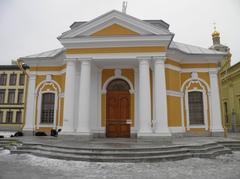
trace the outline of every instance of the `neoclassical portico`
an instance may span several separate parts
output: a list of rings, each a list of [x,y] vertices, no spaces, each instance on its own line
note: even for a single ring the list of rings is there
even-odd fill
[[[30,75],[28,89],[26,119],[24,131],[46,131],[62,128],[62,135],[72,135],[106,137],[165,137],[195,133],[205,133],[209,135],[219,134],[223,133],[219,95],[218,76],[218,63],[224,59],[225,53],[185,44],[179,43],[173,41],[174,34],[169,31],[169,25],[161,20],[141,20],[114,10],[88,22],[74,22],[70,29],[57,38],[64,48],[20,58],[30,66]]]
[[[166,58],[163,54],[163,56],[157,56],[153,57],[149,56],[141,57],[136,57],[135,62],[133,67],[136,72],[135,73],[139,83],[133,90],[133,92],[136,96],[136,91],[138,91],[138,104],[135,104],[138,112],[139,112],[138,119],[134,118],[138,124],[138,129],[134,132],[136,132],[138,136],[171,136],[170,132],[168,128],[167,115],[166,92],[165,77],[165,67],[164,62]],[[90,115],[92,107],[90,103],[91,99],[91,65],[95,65],[98,61],[93,59],[65,59],[66,63],[65,99],[64,111],[63,132],[67,134],[92,135],[91,131],[90,122],[91,120]],[[153,82],[155,87],[154,91],[162,91],[161,95],[160,93],[155,93],[156,99],[154,104],[151,103],[151,97],[150,70],[150,65],[154,65],[153,66],[154,81]],[[75,92],[74,87],[75,83],[76,73],[75,74],[77,64],[81,65],[80,66],[81,72],[79,78],[79,98],[74,97]],[[74,117],[74,109],[76,110],[75,106],[77,103],[79,108],[77,117]],[[156,113],[154,121],[152,117],[152,108],[157,109],[161,108],[161,110],[153,111]],[[162,74],[159,78],[155,73]],[[127,83],[132,83],[128,80],[126,80]],[[133,60],[132,57],[128,60]],[[121,69],[117,68],[116,69],[121,71]],[[111,81],[118,78],[111,79]],[[122,79],[120,75],[119,79]],[[163,107],[164,103],[166,106]],[[155,124],[155,127],[152,125]]]

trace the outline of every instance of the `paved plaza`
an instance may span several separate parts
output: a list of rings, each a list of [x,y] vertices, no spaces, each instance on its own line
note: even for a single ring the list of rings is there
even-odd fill
[[[23,154],[24,155],[10,155],[8,150],[4,150],[0,152],[0,179],[41,179],[45,178],[56,179],[77,178],[86,179],[84,178],[95,179],[115,179],[139,179],[143,178],[145,179],[174,178],[182,179],[191,178],[202,178],[209,179],[213,178],[224,179],[240,179],[240,152],[219,156],[215,159],[203,159],[195,158],[171,162],[149,163],[97,163],[89,162],[69,161],[50,159]]]
[[[220,155],[215,158],[208,159],[204,158],[193,158],[176,161],[159,162],[149,163],[116,163],[71,161],[52,159],[30,155],[31,154],[10,154],[10,151],[1,149],[0,152],[0,179],[17,179],[21,178],[26,179],[31,179],[54,178],[54,179],[77,178],[86,179],[84,178],[95,179],[109,178],[124,179],[139,179],[176,178],[180,179],[193,178],[202,178],[209,179],[213,178],[224,179],[240,179],[240,152],[236,151],[231,154]],[[218,141],[240,140],[239,134],[230,134],[228,138],[218,137],[186,137],[174,138],[170,141],[157,141],[153,142],[134,139],[92,139],[90,140],[78,138],[68,138],[59,136],[59,138],[49,137],[30,137],[16,138],[26,143],[40,143],[48,145],[75,147],[92,147],[127,148],[134,148],[148,146],[150,145],[155,146],[190,145],[195,145]]]

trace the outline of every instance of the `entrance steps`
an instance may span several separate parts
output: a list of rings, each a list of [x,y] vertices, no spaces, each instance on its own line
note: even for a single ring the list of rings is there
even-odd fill
[[[132,147],[124,147],[120,148],[116,147],[108,147],[99,145],[86,147],[79,147],[57,146],[47,144],[43,144],[29,143],[19,142],[15,140],[0,140],[0,146],[1,146],[10,150],[12,154],[31,154],[37,156],[51,158],[55,159],[70,160],[80,161],[99,162],[151,162],[168,161],[172,161],[186,159],[195,157],[200,158],[213,158],[219,155],[224,154],[228,154],[232,153],[232,150],[240,150],[240,141],[227,141],[211,142],[203,144],[185,145],[154,146],[146,146],[141,145]]]
[[[128,148],[115,149],[105,148],[75,148],[61,147],[40,145],[24,144],[20,146],[15,150],[11,150],[11,154],[32,154],[38,156],[57,159],[70,160],[84,161],[97,162],[148,162],[167,161],[171,161],[185,159],[195,157],[203,157],[205,158],[214,157],[218,155],[223,154],[231,153],[231,150],[224,147],[224,146],[214,143],[212,144],[207,144],[199,146],[176,146],[164,147],[160,147]]]
[[[238,141],[220,141],[217,143],[221,143],[220,144],[225,146],[229,148],[233,151],[240,151],[240,142]]]

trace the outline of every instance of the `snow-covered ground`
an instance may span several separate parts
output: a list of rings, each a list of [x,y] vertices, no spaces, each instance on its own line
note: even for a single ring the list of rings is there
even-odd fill
[[[199,178],[210,179],[215,178],[220,179],[224,178],[231,179],[240,179],[240,152],[236,152],[233,154],[219,156],[215,159],[202,159],[196,158],[170,162],[148,163],[94,163],[74,161],[69,161],[50,159],[28,155],[10,155],[8,150],[0,150],[0,179],[36,179],[55,178],[59,179],[74,178],[82,179],[86,178],[93,179],[103,179],[107,178],[116,179],[138,179],[145,178],[143,179],[176,178],[180,179],[193,178]]]
[[[4,138],[9,138],[12,134],[13,136],[15,132],[1,131],[0,132],[0,136],[4,136]]]

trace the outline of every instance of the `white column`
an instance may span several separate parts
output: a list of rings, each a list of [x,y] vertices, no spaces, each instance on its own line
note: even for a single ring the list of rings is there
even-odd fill
[[[78,123],[77,132],[82,135],[90,135],[90,101],[91,75],[91,65],[90,60],[84,60],[82,61],[81,62],[80,83],[79,84],[79,102]]]
[[[35,114],[34,116],[35,106],[35,90],[36,76],[31,74],[30,75],[28,81],[28,85],[27,98],[26,111],[25,124],[23,130],[26,131],[32,131],[34,130]]]
[[[217,71],[213,71],[215,72],[209,72],[210,76],[211,96],[210,94],[211,102],[211,132],[223,132],[222,122],[221,115],[220,98],[219,90],[218,79]]]
[[[76,73],[75,62],[69,59],[69,61],[67,58],[66,62],[67,64],[66,69],[65,86],[64,99],[64,103],[63,126],[63,133],[73,133],[74,131],[74,107],[75,95],[74,97],[75,91],[75,77]]]
[[[165,57],[155,57],[154,60],[154,94],[155,100],[154,98],[155,112],[155,125],[156,123],[155,133],[156,133],[160,136],[171,136],[171,134],[168,127],[168,123],[167,106],[167,97],[166,88],[165,71],[165,67],[164,60],[165,62]]]
[[[151,121],[151,105],[150,86],[150,76],[149,63],[148,59],[144,59],[144,58],[139,60],[139,125],[138,136],[147,136],[152,134]]]

